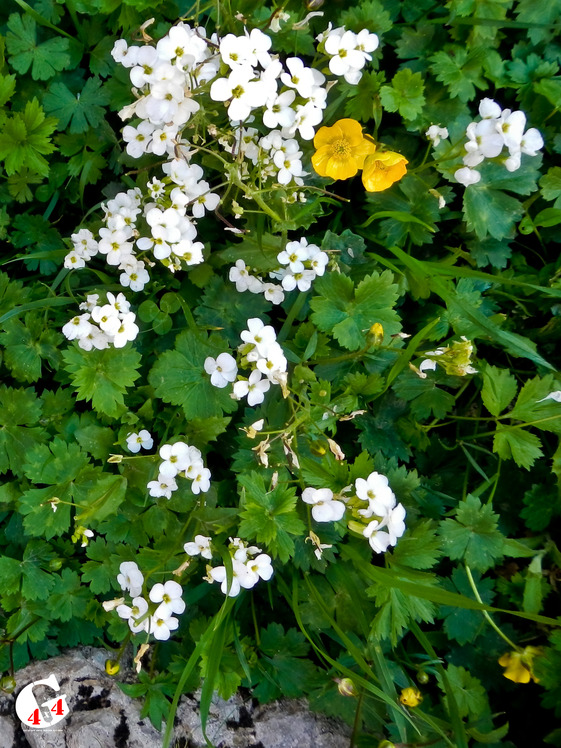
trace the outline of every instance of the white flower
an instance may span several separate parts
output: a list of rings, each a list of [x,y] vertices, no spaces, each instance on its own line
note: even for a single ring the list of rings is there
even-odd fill
[[[124,315],[121,320],[119,325],[114,334],[114,338],[113,343],[115,348],[120,348],[125,346],[127,342],[134,340],[139,333],[139,329],[135,322],[135,314],[132,312]]]
[[[253,344],[256,348],[258,353],[262,356],[266,355],[270,347],[276,340],[276,334],[274,328],[269,325],[265,325],[263,321],[258,318],[251,318],[246,321],[248,329],[241,332],[239,337],[246,343]]]
[[[271,562],[271,557],[266,554],[260,554],[253,559],[246,562],[246,567],[248,574],[248,586],[245,588],[249,588],[249,582],[252,582],[251,586],[254,586],[258,582],[260,578],[267,581],[271,578],[274,572]]]
[[[368,518],[374,515],[379,516],[384,516],[388,510],[393,508],[396,503],[396,497],[389,485],[387,477],[374,471],[369,475],[367,479],[358,478],[355,482],[356,495],[360,499],[369,503],[368,509],[358,510],[362,516]]]
[[[116,609],[117,614],[122,618],[128,621],[128,625],[133,633],[138,633],[142,631],[148,631],[149,627],[149,619],[148,617],[139,623],[139,619],[148,611],[148,602],[142,597],[136,596],[132,601],[132,606],[124,605],[125,604],[119,605]]]
[[[221,591],[226,595],[232,597],[236,597],[239,593],[242,586],[245,588],[249,581],[249,576],[245,563],[236,559],[232,559],[232,578],[229,583],[225,566],[221,566],[213,568],[209,572],[210,577],[215,581],[221,584]]]
[[[65,337],[69,340],[84,338],[92,331],[92,324],[89,322],[90,314],[86,313],[81,315],[73,317],[70,321],[63,326],[62,331]]]
[[[331,56],[329,63],[329,68],[332,73],[337,76],[344,76],[352,71],[357,71],[364,67],[367,57],[370,58],[370,55],[366,56],[363,52],[357,50],[357,36],[351,31],[345,31],[342,35],[332,32],[325,41],[324,45],[326,53]]]
[[[233,390],[236,399],[240,399],[247,396],[248,406],[254,406],[260,404],[264,401],[264,395],[270,389],[271,383],[268,378],[262,379],[262,373],[258,370],[254,370],[250,375],[248,381],[240,380],[234,383]]]
[[[345,504],[338,500],[333,500],[333,492],[329,489],[325,488],[321,489],[307,488],[302,492],[302,500],[306,503],[313,505],[311,512],[315,521],[320,522],[327,522],[338,521],[343,517],[345,510]]]
[[[146,269],[143,261],[138,261],[134,260],[125,262],[121,268],[124,272],[120,276],[120,282],[123,287],[128,287],[135,292],[142,291],[150,279],[148,272]]]
[[[281,283],[285,291],[292,291],[297,287],[299,291],[304,292],[309,290],[313,281],[316,276],[316,274],[313,270],[305,269],[302,272],[292,273],[287,269],[287,274],[283,276]]]
[[[243,292],[249,289],[251,276],[244,261],[240,259],[238,259],[233,267],[230,268],[229,275],[230,281],[234,282],[236,286],[236,290],[239,292]]]
[[[210,97],[215,101],[230,101],[228,109],[228,116],[233,121],[243,121],[248,117],[252,109],[264,105],[267,99],[267,86],[261,81],[252,80],[254,76],[253,68],[246,66],[240,66],[232,71],[228,78],[220,78],[213,82],[210,91]]]
[[[186,606],[182,598],[182,588],[177,582],[169,580],[165,584],[157,583],[150,589],[149,597],[152,602],[160,603],[155,613],[156,616],[165,618],[169,614],[180,614],[184,612]]]
[[[184,549],[187,554],[191,556],[200,555],[204,558],[208,559],[212,559],[212,552],[210,547],[211,537],[200,535],[196,535],[194,541],[185,543],[184,545]]]
[[[207,357],[204,362],[204,369],[207,374],[211,375],[210,380],[212,385],[220,388],[224,388],[231,382],[235,381],[237,374],[237,367],[236,360],[230,354],[225,352],[220,354],[217,358]]]
[[[268,128],[273,129],[278,126],[285,127],[291,126],[294,122],[296,114],[294,110],[291,106],[294,101],[296,94],[294,90],[289,90],[275,96],[267,102],[267,108],[263,114],[263,124]]]
[[[433,146],[436,147],[440,143],[441,139],[445,139],[449,137],[449,133],[446,127],[443,128],[437,125],[431,125],[425,133],[425,136],[433,142]]]
[[[131,433],[126,436],[128,450],[133,453],[138,453],[141,448],[148,450],[153,448],[153,438],[147,430],[143,429],[138,433]]]
[[[173,478],[180,472],[188,469],[191,463],[191,459],[190,446],[180,441],[172,445],[168,444],[163,445],[159,451],[159,455],[164,462],[160,464],[159,471],[161,476]]]
[[[316,70],[305,66],[302,60],[296,57],[287,58],[285,65],[289,72],[281,74],[280,79],[288,88],[295,88],[298,94],[304,98],[308,98],[311,94],[314,86],[322,85],[325,80],[325,76]]]
[[[201,464],[199,468],[186,476],[192,479],[191,489],[193,494],[206,493],[210,487],[210,483],[211,473],[209,469],[205,468]]]
[[[133,598],[141,594],[144,578],[135,562],[124,562],[120,564],[120,572],[117,577],[117,581],[120,585],[122,590],[124,591],[128,590]]]
[[[171,499],[172,492],[174,492],[178,487],[174,478],[169,478],[164,475],[160,474],[157,480],[148,482],[147,486],[149,493],[152,497],[157,498],[164,496],[168,499]]]
[[[158,640],[164,641],[169,639],[171,635],[171,632],[177,629],[179,625],[178,619],[170,615],[166,616],[158,613],[159,609],[150,619],[150,633]]]
[[[489,98],[485,98],[480,101],[479,107],[479,113],[482,119],[497,119],[501,116],[502,110],[499,104],[493,100]]]
[[[481,179],[481,174],[477,171],[473,169],[467,167],[463,167],[459,169],[454,173],[455,179],[466,187],[478,183]]]
[[[283,302],[285,297],[282,287],[279,286],[270,282],[267,282],[262,284],[262,289],[265,299],[276,305],[277,305]]]
[[[373,520],[363,531],[363,535],[369,539],[369,543],[372,549],[377,553],[385,553],[390,545],[390,536],[387,532],[379,530],[380,524],[377,520]]]

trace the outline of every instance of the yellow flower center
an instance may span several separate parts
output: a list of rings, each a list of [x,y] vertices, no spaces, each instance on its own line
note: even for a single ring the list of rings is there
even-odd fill
[[[332,147],[333,155],[337,157],[344,158],[348,158],[352,155],[352,151],[349,142],[346,138],[341,138],[333,142]]]

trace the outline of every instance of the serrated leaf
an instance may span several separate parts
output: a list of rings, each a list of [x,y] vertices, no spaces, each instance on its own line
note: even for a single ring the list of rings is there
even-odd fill
[[[28,14],[23,16],[13,13],[8,20],[8,27],[9,31],[6,37],[6,43],[10,55],[9,60],[11,65],[20,73],[26,73],[30,67],[33,80],[46,80],[52,77],[65,68],[70,64],[69,46],[68,40],[59,36],[51,38],[41,44],[37,44],[36,33],[36,23]]]
[[[459,714],[463,718],[469,716],[476,720],[488,707],[486,692],[478,678],[474,677],[464,667],[449,664],[446,670],[447,677],[453,692]],[[442,682],[441,676],[437,675],[439,685],[444,692],[446,690]],[[443,697],[447,702],[447,696]]]
[[[554,208],[561,208],[561,167],[556,166],[549,169],[546,174],[542,176],[539,183],[541,188],[542,194],[545,200],[554,201]]]
[[[204,362],[207,357],[216,357],[221,353],[228,350],[228,345],[217,335],[207,336],[203,334],[198,336],[188,329],[177,337],[175,350],[164,352],[151,370],[149,376],[150,384],[154,387],[156,396],[161,398],[165,402],[182,407],[188,419],[222,417],[224,412],[229,413],[237,409],[237,404],[229,395],[230,388],[217,388],[211,384],[209,375],[204,371]]]
[[[65,84],[58,82],[52,84],[44,98],[43,103],[46,111],[59,119],[57,129],[62,130],[68,129],[71,134],[86,132],[90,128],[98,128],[104,120],[105,112],[104,105],[109,104],[109,98],[98,78],[92,77],[87,79],[80,91],[76,94],[72,93]]]
[[[483,376],[482,400],[485,406],[493,416],[497,416],[501,414],[512,401],[517,392],[518,386],[515,377],[511,374],[509,370],[499,369],[493,366],[489,365],[485,369]]]
[[[0,133],[0,159],[4,160],[7,175],[12,175],[25,167],[44,177],[49,173],[49,164],[43,156],[52,153],[56,147],[51,143],[50,136],[54,130],[56,123],[54,118],[46,118],[43,110],[35,98],[26,103],[25,111],[15,114],[5,122]]]
[[[468,229],[475,232],[479,239],[484,239],[489,235],[497,239],[502,239],[509,236],[514,226],[524,214],[524,210],[519,200],[500,191],[487,184],[483,180],[477,184],[471,185],[465,190],[463,204],[464,216]]]
[[[440,541],[435,532],[435,523],[429,519],[420,522],[412,529],[407,529],[405,533],[400,539],[392,554],[392,564],[415,569],[428,569],[435,565],[441,554]],[[393,489],[393,481],[391,484]]]
[[[312,320],[320,331],[332,333],[336,340],[344,347],[350,350],[357,350],[365,346],[367,333],[372,325],[377,322],[382,324],[386,338],[400,331],[401,327],[398,314],[393,308],[398,298],[398,288],[393,282],[393,274],[386,270],[382,274],[376,273],[365,277],[355,289],[352,280],[345,275],[332,273],[324,275],[315,282],[314,289],[319,295],[311,300],[310,305],[313,310]]]
[[[74,480],[80,471],[89,464],[89,459],[77,444],[68,443],[59,437],[55,437],[48,445],[39,445],[29,452],[28,458],[23,468],[25,474],[33,483],[42,484],[56,485]]]
[[[116,513],[125,498],[127,486],[127,480],[122,476],[101,473],[97,470],[91,470],[82,474],[74,490],[74,498],[76,505],[75,523],[88,526],[93,522],[97,523]]]
[[[278,557],[282,563],[286,563],[294,552],[294,539],[290,536],[301,536],[305,531],[305,526],[296,512],[296,504],[298,500],[295,494],[295,487],[286,488],[279,483],[274,489],[270,490],[266,488],[263,476],[258,473],[252,472],[238,478],[239,483],[245,490],[245,495],[242,502],[241,521],[239,527],[239,536],[264,544],[274,557]]]
[[[540,439],[534,434],[519,428],[509,430],[506,428],[497,428],[493,441],[493,451],[497,453],[503,459],[513,459],[518,466],[529,470],[533,465],[536,459],[543,456]]]
[[[437,80],[445,84],[452,98],[458,97],[462,102],[472,101],[476,94],[476,88],[484,89],[487,85],[481,73],[482,61],[485,51],[480,49],[470,50],[455,44],[446,51],[438,51],[431,58],[431,68]]]
[[[483,572],[492,567],[503,554],[503,543],[504,537],[497,528],[497,522],[498,518],[491,506],[482,504],[478,498],[469,495],[458,506],[455,519],[445,519],[441,524],[439,532],[442,539],[442,546],[444,553],[448,555],[451,560],[463,560],[471,567]]]
[[[413,73],[409,68],[404,68],[396,73],[391,82],[391,86],[383,86],[380,90],[380,97],[383,107],[390,112],[395,112],[399,111],[400,115],[406,120],[413,120],[421,113],[425,104],[424,87],[424,82],[421,73]]]
[[[115,417],[121,412],[127,387],[131,387],[140,375],[138,371],[141,361],[141,356],[137,351],[129,347],[118,349],[111,347],[104,350],[94,350],[86,352],[76,347],[69,349],[63,353],[66,369],[71,376],[73,385],[77,390],[77,399],[91,401],[94,409],[111,417]]]

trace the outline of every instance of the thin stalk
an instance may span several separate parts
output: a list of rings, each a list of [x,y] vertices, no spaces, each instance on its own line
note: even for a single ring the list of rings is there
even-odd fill
[[[495,623],[487,611],[483,610],[483,615],[489,624],[498,635],[515,651],[521,651],[519,647],[507,637]],[[465,563],[465,568],[470,586],[478,602],[484,604],[476,586],[470,567]]]

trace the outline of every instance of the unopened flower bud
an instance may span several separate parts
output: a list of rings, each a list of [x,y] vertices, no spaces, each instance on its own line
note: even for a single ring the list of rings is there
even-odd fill
[[[16,682],[13,676],[8,675],[3,677],[0,681],[0,690],[6,693],[11,694],[14,690],[16,686]]]
[[[367,337],[369,343],[373,346],[378,346],[383,343],[384,335],[384,331],[383,326],[379,323],[374,323],[369,330]]]
[[[111,454],[107,461],[109,463],[115,464],[120,463],[121,463],[123,459],[123,455],[119,454]]]
[[[429,682],[430,677],[428,673],[422,670],[418,672],[417,677],[417,681],[421,684],[425,684]]]
[[[338,680],[338,689],[340,694],[344,696],[354,697],[358,696],[358,692],[353,682],[350,678],[343,678]]]
[[[107,659],[105,662],[105,670],[108,675],[113,676],[118,674],[120,670],[120,666],[119,662],[115,660]]]

